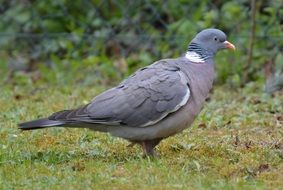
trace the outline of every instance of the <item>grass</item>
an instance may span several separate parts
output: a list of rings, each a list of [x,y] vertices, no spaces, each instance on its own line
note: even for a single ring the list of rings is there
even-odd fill
[[[251,83],[247,87],[234,91],[226,87],[216,87],[211,98],[193,125],[182,133],[161,142],[157,149],[161,157],[157,159],[142,158],[142,150],[138,147],[127,148],[128,142],[105,134],[92,132],[86,129],[65,129],[57,128],[23,132],[17,130],[17,123],[24,121],[46,116],[53,112],[77,106],[83,104],[105,89],[105,87],[81,86],[67,85],[62,87],[42,85],[35,88],[29,85],[7,85],[3,86],[0,93],[0,189],[157,189],[275,189],[283,189],[283,95],[279,93],[273,96],[262,93],[262,89],[259,85]]]

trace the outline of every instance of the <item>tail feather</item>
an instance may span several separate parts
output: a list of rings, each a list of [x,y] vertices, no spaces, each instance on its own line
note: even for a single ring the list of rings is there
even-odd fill
[[[47,118],[42,118],[44,119],[40,119],[26,122],[22,123],[19,124],[19,129],[23,130],[27,130],[40,129],[49,127],[56,126],[64,125],[66,123],[62,121],[59,121],[51,120]]]

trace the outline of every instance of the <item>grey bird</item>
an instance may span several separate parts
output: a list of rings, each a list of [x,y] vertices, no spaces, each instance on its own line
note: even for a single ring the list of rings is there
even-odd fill
[[[94,98],[90,103],[76,109],[59,111],[46,118],[40,119],[19,124],[19,128],[23,130],[30,130],[51,127],[88,128],[95,131],[107,132],[114,136],[123,138],[135,144],[139,144],[143,149],[145,155],[152,156],[156,155],[154,148],[161,140],[180,132],[190,126],[201,110],[206,99],[212,87],[214,76],[214,63],[213,59],[216,53],[222,49],[235,49],[234,45],[226,40],[226,34],[218,29],[204,29],[196,35],[190,43],[187,52],[178,58],[172,59],[164,59],[157,61],[150,65],[138,70],[122,82],[117,86],[107,90]]]

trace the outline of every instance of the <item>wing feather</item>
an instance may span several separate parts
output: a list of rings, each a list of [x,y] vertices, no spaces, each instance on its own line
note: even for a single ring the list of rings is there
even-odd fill
[[[140,69],[118,86],[108,90],[94,98],[91,103],[75,110],[67,110],[53,114],[50,119],[78,122],[99,123],[109,125],[121,125],[121,124],[133,127],[146,127],[155,124],[164,118],[169,114],[178,110],[188,102],[190,97],[190,89],[186,79],[186,75],[175,66],[162,62]]]

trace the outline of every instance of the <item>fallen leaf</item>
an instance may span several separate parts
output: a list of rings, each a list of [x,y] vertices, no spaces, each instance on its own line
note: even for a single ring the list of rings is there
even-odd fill
[[[258,172],[261,173],[265,171],[269,170],[269,164],[261,164],[258,169]]]

